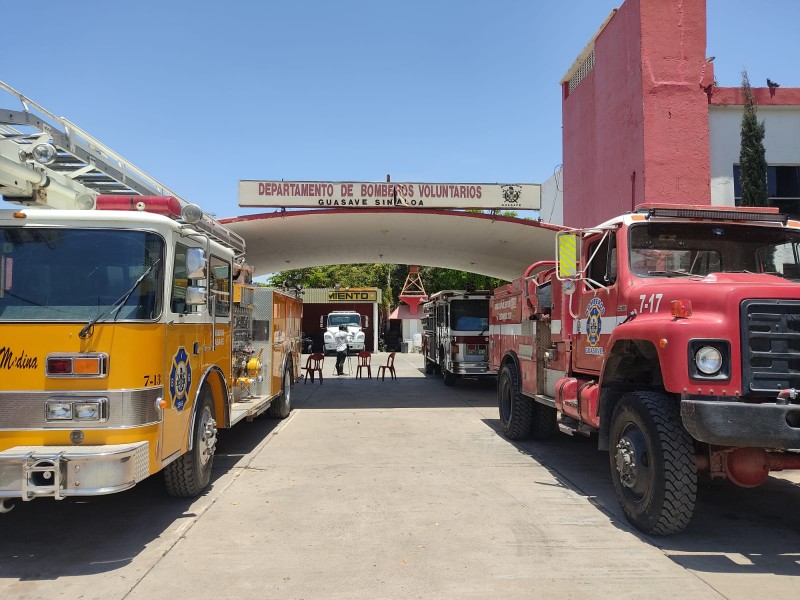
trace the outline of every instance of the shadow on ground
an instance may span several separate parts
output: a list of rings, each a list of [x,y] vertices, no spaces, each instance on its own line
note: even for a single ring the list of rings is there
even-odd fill
[[[162,476],[159,472],[128,491],[110,495],[56,501],[45,498],[17,504],[11,513],[0,515],[0,578],[13,578],[21,581],[52,580],[65,577],[111,572],[129,563],[169,528],[179,526],[183,520],[195,517],[191,507],[198,500],[167,497]],[[252,422],[236,424],[235,435],[229,435],[223,439],[214,463],[211,483],[204,496],[212,494],[219,477],[232,469],[276,427],[279,421],[259,418]]]
[[[533,441],[507,442],[548,469],[561,484],[583,495],[610,517],[614,525],[630,532],[660,549],[681,567],[704,573],[800,575],[800,509],[800,485],[775,474],[760,488],[743,489],[723,481],[701,484],[693,518],[686,530],[671,536],[658,537],[641,534],[628,523],[618,503],[611,479],[611,470],[608,453],[597,451],[596,438],[557,436],[551,440],[541,442]],[[487,419],[483,422],[504,439],[498,419]]]

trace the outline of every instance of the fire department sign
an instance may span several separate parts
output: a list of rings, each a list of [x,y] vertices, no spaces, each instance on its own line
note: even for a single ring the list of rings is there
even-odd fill
[[[173,357],[169,380],[169,387],[174,407],[179,411],[182,411],[185,405],[191,385],[191,377],[192,379],[191,367],[186,350],[181,346]]]
[[[239,185],[239,206],[246,207],[348,208],[399,207],[414,208],[479,209],[503,210],[540,210],[540,185],[529,183],[522,184],[444,183],[384,183],[240,180]]]

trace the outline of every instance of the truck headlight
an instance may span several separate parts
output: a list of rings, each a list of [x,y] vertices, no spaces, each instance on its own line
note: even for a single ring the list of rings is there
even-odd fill
[[[46,402],[46,418],[49,421],[64,420],[72,420],[72,403],[68,402]]]
[[[722,355],[718,348],[711,346],[703,346],[696,351],[694,359],[697,369],[702,373],[706,375],[712,375],[718,372],[722,366]]]
[[[75,420],[100,420],[102,416],[101,407],[101,402],[75,402],[73,409]]]
[[[729,340],[701,338],[689,341],[687,358],[688,374],[691,379],[701,381],[725,381],[731,379],[731,349]]]

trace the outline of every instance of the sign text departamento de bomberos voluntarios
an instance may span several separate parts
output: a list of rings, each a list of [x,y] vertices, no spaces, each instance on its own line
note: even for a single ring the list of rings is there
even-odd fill
[[[525,209],[538,208],[540,203],[540,190],[538,184],[455,184],[323,182],[249,181],[239,181],[239,205],[245,206],[352,207],[374,207],[393,206],[469,208],[473,207]]]

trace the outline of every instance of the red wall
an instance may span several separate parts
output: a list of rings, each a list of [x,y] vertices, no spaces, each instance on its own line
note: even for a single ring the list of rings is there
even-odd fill
[[[800,88],[779,88],[776,90],[771,90],[767,88],[756,88],[751,88],[754,101],[759,106],[800,106]],[[716,87],[711,91],[710,104],[718,106],[743,106],[745,101],[741,88]]]
[[[710,173],[707,87],[713,80],[713,66],[705,61],[706,33],[706,0],[627,0],[613,16],[595,40],[595,66],[563,101],[564,223],[576,227],[592,226],[646,202],[710,204]]]

